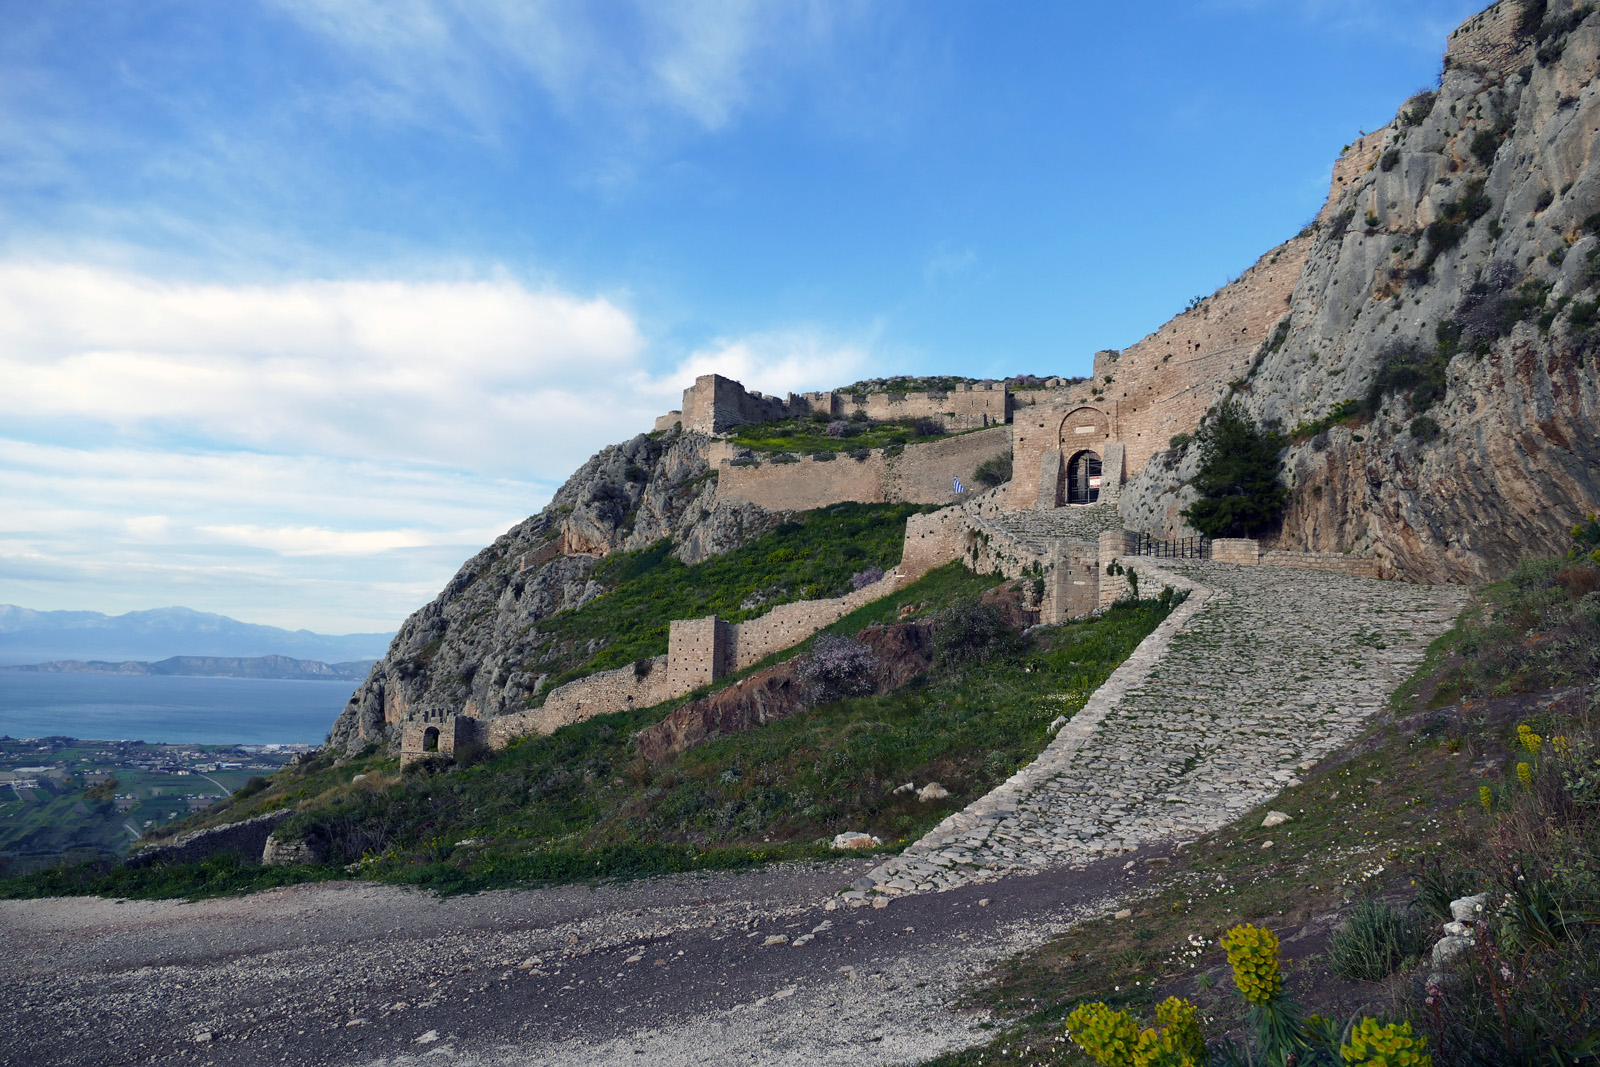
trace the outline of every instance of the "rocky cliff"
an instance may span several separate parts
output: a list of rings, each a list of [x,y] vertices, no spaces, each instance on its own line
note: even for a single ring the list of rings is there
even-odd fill
[[[533,659],[539,638],[535,624],[563,609],[578,607],[605,591],[591,575],[600,559],[614,551],[642,548],[670,536],[680,559],[692,564],[769,530],[781,517],[750,506],[715,503],[715,473],[707,459],[713,440],[702,434],[667,431],[603,449],[572,475],[543,510],[514,527],[465,563],[433,601],[406,619],[385,655],[355,692],[334,725],[329,739],[335,747],[352,748],[368,741],[393,745],[392,725],[424,713],[476,715],[485,718],[521,708],[542,689],[546,677],[520,668]]]
[[[1504,1],[1470,20],[1452,36],[1439,88],[1407,100],[1392,123],[1349,147],[1336,166],[1330,196],[1311,231],[1312,245],[1286,317],[1241,381],[1217,384],[1214,398],[1236,397],[1260,420],[1295,435],[1284,459],[1293,497],[1274,546],[1371,553],[1385,575],[1423,581],[1474,581],[1500,577],[1522,556],[1557,552],[1580,514],[1600,508],[1600,437],[1597,433],[1600,275],[1600,85],[1600,16],[1592,5]],[[1197,457],[1192,448],[1158,457],[1123,490],[1122,511],[1130,527],[1179,534]]]

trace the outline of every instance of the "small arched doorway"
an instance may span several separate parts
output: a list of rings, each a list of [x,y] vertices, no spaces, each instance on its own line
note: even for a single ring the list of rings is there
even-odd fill
[[[439,749],[440,730],[436,727],[428,727],[425,731],[423,737],[423,751],[428,752],[437,752]]]
[[[1066,465],[1065,476],[1065,502],[1069,505],[1086,505],[1098,502],[1102,480],[1102,460],[1096,452],[1085,450],[1074,454]]]

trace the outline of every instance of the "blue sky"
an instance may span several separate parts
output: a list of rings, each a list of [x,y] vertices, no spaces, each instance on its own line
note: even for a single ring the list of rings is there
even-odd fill
[[[1297,231],[1319,209],[1338,149],[1436,79],[1447,32],[1482,4],[1441,0],[1229,0],[1133,5],[1058,3],[439,0],[86,0],[75,4],[0,3],[0,447],[0,602],[112,612],[178,603],[258,622],[332,632],[391,628],[434,593],[467,555],[538,507],[587,454],[646,429],[697,373],[719,370],[766,392],[820,388],[891,373],[1084,373],[1095,349],[1127,345]]]

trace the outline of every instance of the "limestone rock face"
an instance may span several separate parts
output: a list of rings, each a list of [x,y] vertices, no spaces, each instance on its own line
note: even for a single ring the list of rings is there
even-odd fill
[[[1313,227],[1313,245],[1295,290],[1286,334],[1275,348],[1265,344],[1239,387],[1217,383],[1215,401],[1233,395],[1264,423],[1289,431],[1324,418],[1343,400],[1364,401],[1379,370],[1409,350],[1419,360],[1443,355],[1443,397],[1429,406],[1410,385],[1387,392],[1375,413],[1300,438],[1283,455],[1293,498],[1270,547],[1357,552],[1378,558],[1383,575],[1421,581],[1480,581],[1502,577],[1519,558],[1564,549],[1567,529],[1600,502],[1600,335],[1581,319],[1600,296],[1600,223],[1587,221],[1600,210],[1600,17],[1597,12],[1568,30],[1525,38],[1507,36],[1515,18],[1477,18],[1454,35],[1439,90],[1408,100],[1394,122],[1353,145],[1336,167],[1331,197]],[[1169,536],[1187,534],[1179,513],[1193,495],[1183,484],[1195,473],[1196,448],[1156,457],[1122,490],[1121,511],[1128,526]],[[1559,20],[1576,5],[1554,0],[1546,19]]]
[[[393,749],[399,745],[399,723],[426,715],[469,715],[483,720],[525,707],[525,698],[541,691],[546,676],[523,670],[539,640],[533,624],[564,609],[576,609],[606,591],[591,576],[599,560],[614,551],[639,549],[671,536],[684,562],[695,563],[767,532],[784,517],[750,505],[716,506],[716,479],[708,458],[713,439],[701,434],[671,431],[640,436],[596,454],[571,476],[544,510],[516,525],[466,562],[436,598],[405,621],[386,654],[352,696],[331,730],[330,743],[351,751],[370,741]]]

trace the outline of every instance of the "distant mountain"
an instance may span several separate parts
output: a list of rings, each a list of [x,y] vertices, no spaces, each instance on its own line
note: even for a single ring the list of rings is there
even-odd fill
[[[104,673],[128,675],[194,676],[302,680],[364,680],[375,660],[367,659],[332,664],[273,655],[262,657],[177,656],[155,662],[133,661],[114,662],[104,661],[58,660],[29,665],[0,666],[0,670],[46,673]]]
[[[389,633],[329,635],[240,622],[228,617],[174,606],[113,616],[88,611],[37,611],[12,605],[0,605],[0,664],[33,664],[56,660],[154,661],[177,657],[249,658],[279,656],[328,664],[383,657],[393,636]]]

